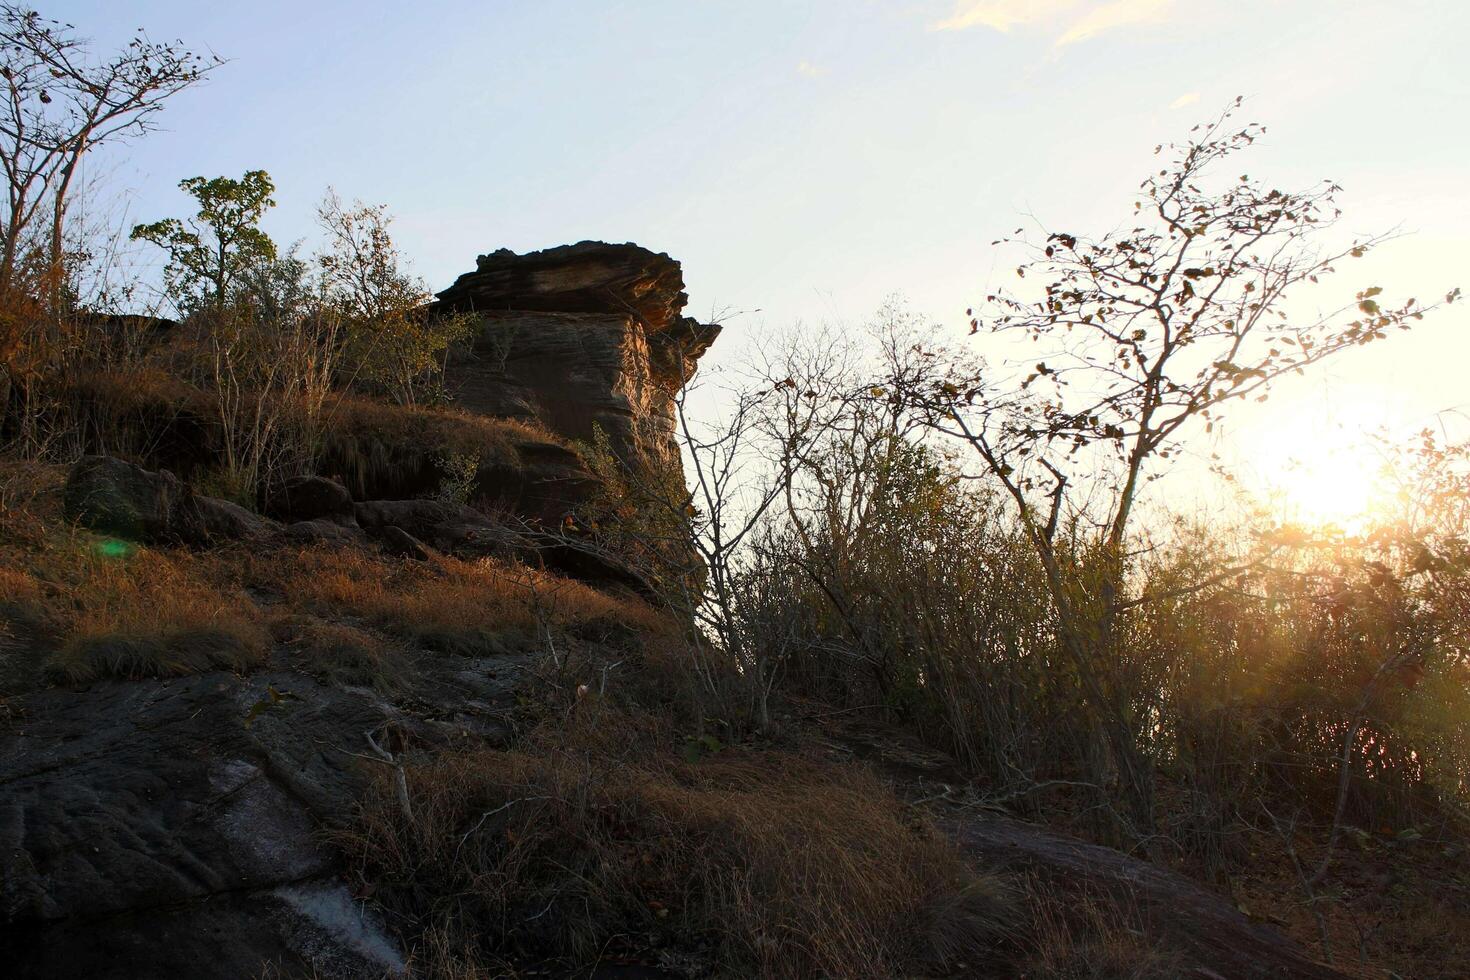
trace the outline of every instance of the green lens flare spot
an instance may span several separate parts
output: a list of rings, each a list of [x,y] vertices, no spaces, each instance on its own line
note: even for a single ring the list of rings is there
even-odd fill
[[[100,557],[110,559],[124,559],[132,556],[135,550],[134,546],[128,542],[116,539],[105,539],[97,543],[94,547],[95,553]]]

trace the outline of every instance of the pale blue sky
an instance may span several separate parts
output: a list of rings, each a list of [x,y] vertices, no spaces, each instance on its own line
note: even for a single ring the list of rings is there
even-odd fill
[[[1469,3],[1423,0],[979,0],[579,0],[399,2],[142,0],[130,3],[72,0],[44,5],[106,46],[136,28],[212,48],[230,62],[165,112],[161,131],[107,166],[138,220],[182,212],[179,178],[265,168],[277,181],[280,205],[266,226],[281,241],[312,235],[312,208],[326,187],[390,207],[414,269],[438,289],[497,246],[525,250],[587,238],[635,241],[683,260],[695,315],[722,307],[763,310],[736,327],[823,320],[859,322],[895,290],[938,321],[961,325],[964,308],[1015,264],[988,244],[1032,214],[1048,224],[1101,231],[1127,216],[1131,190],[1152,164],[1151,149],[1244,93],[1250,117],[1270,126],[1249,170],[1292,185],[1330,176],[1346,186],[1347,232],[1401,226],[1411,234],[1358,274],[1426,295],[1470,282]],[[1304,413],[1344,399],[1379,398],[1395,425],[1470,401],[1470,324],[1464,307],[1396,347],[1346,363],[1294,394]]]

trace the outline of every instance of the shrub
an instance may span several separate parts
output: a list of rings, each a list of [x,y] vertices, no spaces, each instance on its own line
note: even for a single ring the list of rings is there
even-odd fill
[[[998,891],[977,885],[950,845],[869,775],[803,761],[788,754],[726,750],[687,764],[648,738],[659,726],[582,701],[570,730],[545,729],[520,751],[446,754],[408,769],[411,822],[387,785],[364,806],[358,826],[340,838],[360,872],[380,885],[379,898],[436,945],[482,962],[521,954],[556,958],[568,966],[588,964],[643,934],[670,956],[695,954],[725,976],[798,977],[889,977],[935,965],[927,923],[940,920],[952,966],[998,942],[1015,918]],[[635,939],[629,953],[648,955]]]

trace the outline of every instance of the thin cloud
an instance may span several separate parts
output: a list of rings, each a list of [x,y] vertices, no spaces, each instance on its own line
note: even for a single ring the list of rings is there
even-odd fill
[[[1180,109],[1200,101],[1200,92],[1189,92],[1179,96],[1169,104],[1169,109],[1174,110]]]
[[[796,67],[797,72],[805,77],[814,78],[819,77],[826,74],[826,69],[817,66],[805,60],[801,60]]]
[[[1121,27],[1150,23],[1156,23],[1166,19],[1173,5],[1173,0],[1115,0],[1093,9],[1069,27],[1053,44],[1058,48],[1094,37],[1101,33]]]
[[[1008,34],[1015,28],[1032,28],[1045,31],[1053,36],[1052,47],[1056,50],[1118,28],[1159,22],[1168,18],[1175,0],[956,0],[950,17],[930,25],[933,31],[956,31],[982,27]]]
[[[951,31],[983,26],[1005,33],[1018,24],[1027,24],[1049,19],[1077,5],[1078,0],[956,0],[953,14],[948,18],[933,25],[932,29],[938,31]]]

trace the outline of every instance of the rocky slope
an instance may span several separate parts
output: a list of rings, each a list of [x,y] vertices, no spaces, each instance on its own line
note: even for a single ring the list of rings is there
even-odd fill
[[[268,642],[239,669],[166,669],[64,684],[41,668],[59,641],[0,594],[0,962],[7,977],[377,977],[405,975],[412,958],[400,926],[373,903],[374,883],[352,874],[330,841],[350,827],[367,787],[437,753],[515,744],[519,712],[536,699],[541,672],[573,651],[602,666],[589,676],[598,688],[636,656],[653,612],[627,597],[623,619],[569,609],[614,601],[572,578],[629,596],[640,584],[608,559],[572,551],[536,530],[587,486],[570,450],[548,441],[540,469],[524,465],[525,445],[514,445],[515,494],[487,495],[534,521],[508,524],[467,506],[426,499],[387,499],[366,469],[352,487],[313,477],[283,486],[262,517],[202,495],[177,478],[106,457],[84,457],[52,493],[57,513],[23,545],[0,551],[0,584],[30,582],[44,550],[98,553],[96,569],[141,542],[194,568],[215,560],[225,599],[271,626]],[[492,253],[439,296],[440,310],[472,313],[479,323],[473,351],[452,365],[450,380],[461,406],[482,415],[536,421],[564,442],[606,432],[611,449],[633,463],[677,465],[670,399],[720,330],[681,316],[686,299],[677,262],[636,246],[586,242],[530,254]],[[1148,939],[1184,945],[1189,977],[1330,978],[1289,942],[1239,916],[1218,896],[1121,854],[1067,841],[1011,821],[967,813],[952,821],[953,836],[980,866],[1011,867],[1131,895],[1166,926]],[[492,601],[474,576],[482,558],[537,562],[564,575],[499,582],[505,621],[520,601],[520,626],[483,622],[451,644],[436,635],[462,626],[441,612],[437,632],[414,620],[443,605],[447,587],[478,610]],[[347,635],[381,642],[393,682],[337,679],[321,639]],[[429,607],[400,591],[397,618],[369,613],[391,599],[371,591],[394,577],[423,585]],[[350,564],[360,570],[340,583],[336,608],[294,593]],[[269,588],[256,584],[301,553],[315,556],[313,570]],[[452,835],[462,843],[484,824],[488,813]],[[548,625],[541,607],[559,604],[564,620]],[[379,416],[363,414],[369,442]],[[422,799],[403,804],[410,824]]]

